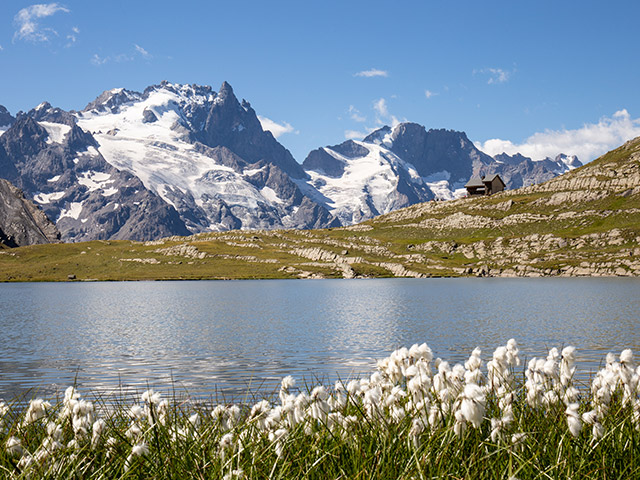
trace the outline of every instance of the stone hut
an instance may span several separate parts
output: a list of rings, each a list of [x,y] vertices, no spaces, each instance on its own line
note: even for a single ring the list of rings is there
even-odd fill
[[[469,196],[484,195],[490,195],[504,190],[506,186],[504,182],[498,174],[492,174],[480,177],[472,177],[465,186]]]

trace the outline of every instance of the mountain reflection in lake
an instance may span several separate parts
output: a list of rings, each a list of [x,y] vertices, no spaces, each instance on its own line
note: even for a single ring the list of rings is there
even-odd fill
[[[370,372],[378,360],[396,348],[426,341],[437,357],[462,363],[477,345],[486,364],[495,348],[514,336],[519,342],[523,357],[546,355],[547,349],[572,344],[578,348],[578,368],[584,375],[597,368],[607,352],[630,348],[640,353],[640,280],[632,279],[457,279],[301,280],[93,283],[33,283],[0,285],[0,398],[9,399],[24,393],[48,395],[76,382],[83,391],[110,391],[121,385],[144,391],[148,385],[167,393],[174,385],[180,392],[203,398],[216,397],[237,398],[246,391],[272,391],[284,375],[294,375],[300,383],[328,382]]]

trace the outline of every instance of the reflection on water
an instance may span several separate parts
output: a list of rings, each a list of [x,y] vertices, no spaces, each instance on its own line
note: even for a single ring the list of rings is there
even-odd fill
[[[155,282],[41,284],[0,284],[0,397],[11,398],[33,388],[49,394],[75,382],[86,389],[112,389],[119,385],[168,390],[173,384],[195,396],[236,395],[248,388],[270,390],[288,373],[312,383],[316,378],[331,380],[370,371],[375,361],[396,348],[427,341],[436,356],[455,361],[465,360],[474,347],[481,346],[485,362],[495,348],[515,336],[526,358],[547,353],[548,347],[572,344],[578,347],[580,368],[584,371],[596,369],[608,351],[618,352],[623,348],[639,349],[640,281],[633,279],[385,279],[379,280]]]

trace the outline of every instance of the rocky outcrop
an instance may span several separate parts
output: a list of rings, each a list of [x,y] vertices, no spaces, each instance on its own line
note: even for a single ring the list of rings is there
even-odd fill
[[[14,247],[37,244],[51,243],[60,241],[60,234],[56,227],[36,205],[25,197],[22,191],[4,179],[0,179],[0,243],[9,247]]]

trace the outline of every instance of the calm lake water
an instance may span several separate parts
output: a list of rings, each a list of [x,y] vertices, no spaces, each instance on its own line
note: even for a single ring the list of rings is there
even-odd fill
[[[401,346],[427,342],[437,356],[450,361],[464,361],[476,345],[482,349],[485,363],[495,348],[513,337],[519,341],[524,358],[545,355],[549,347],[573,345],[578,348],[579,367],[584,375],[597,368],[607,352],[630,348],[640,353],[640,279],[543,279],[435,279],[216,281],[180,282],[73,283],[0,284],[0,398],[10,399],[20,395],[51,395],[76,382],[84,392],[111,392],[119,386],[143,391],[148,385],[167,393],[173,386],[196,397],[235,397],[249,389],[270,391],[285,374],[312,383],[322,378],[325,382],[371,372],[376,361]]]

